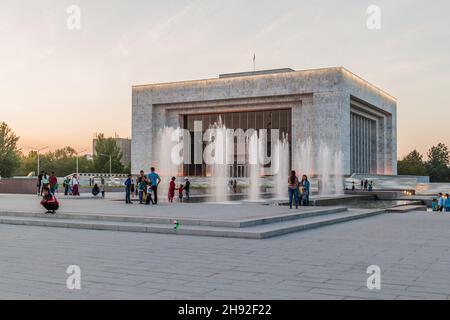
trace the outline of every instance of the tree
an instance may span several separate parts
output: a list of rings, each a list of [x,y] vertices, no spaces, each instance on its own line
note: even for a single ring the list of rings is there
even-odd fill
[[[17,142],[20,140],[6,123],[2,122],[0,125],[0,176],[7,177],[11,177],[14,173],[16,169],[20,166],[20,152],[17,147]]]
[[[111,169],[112,173],[125,173],[125,168],[121,161],[123,155],[121,151],[114,138],[105,138],[104,134],[98,134],[97,141],[95,149],[94,161],[93,166],[96,173],[110,173],[110,157],[111,159]]]
[[[62,177],[76,172],[76,151],[70,147],[66,147],[64,148],[55,150],[55,151],[40,155],[40,169],[49,172],[54,171],[56,175]],[[35,172],[37,170],[36,166],[37,160],[37,153],[34,151],[30,151],[28,155],[22,155],[21,160],[21,165],[19,171],[20,175],[27,175],[31,172]],[[92,168],[92,161],[88,161],[86,157],[79,157],[78,162],[79,172],[90,172]]]
[[[398,175],[408,175],[423,176],[427,175],[427,168],[423,160],[423,156],[416,150],[414,150],[402,159],[403,160],[398,161]]]
[[[450,157],[448,148],[444,143],[440,143],[436,146],[432,146],[428,152],[428,160],[426,164],[428,174],[430,177],[431,182],[445,182],[449,181],[449,168],[448,168],[450,161]]]

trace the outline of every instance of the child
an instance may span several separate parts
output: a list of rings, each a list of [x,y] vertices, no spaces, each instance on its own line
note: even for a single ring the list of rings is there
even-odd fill
[[[176,187],[175,181],[176,179],[177,178],[173,177],[172,178],[169,185],[168,197],[168,201],[169,203],[173,203],[174,196]]]
[[[151,203],[154,204],[154,202],[152,198],[152,193],[153,191],[151,182],[149,182],[147,188],[145,204],[148,205]]]
[[[183,184],[180,184],[179,189],[178,187],[179,195],[179,199],[182,204],[183,201],[183,194],[184,188]]]
[[[56,210],[60,209],[59,208],[59,203],[55,196],[51,193],[49,188],[45,187],[44,189],[43,187],[43,198],[41,202],[41,205],[47,210],[46,214],[55,214]]]
[[[432,211],[434,212],[438,211],[438,202],[436,198],[435,197],[432,201],[431,205],[432,207]]]
[[[105,198],[106,188],[105,180],[102,177],[101,182],[101,189],[102,199],[104,199]]]
[[[147,194],[147,189],[148,181],[144,173],[145,172],[141,170],[140,175],[137,179],[137,185],[139,201],[140,204],[144,204],[145,198],[146,192]]]
[[[131,183],[130,192],[132,197],[134,198],[135,196],[135,186],[134,181],[131,177]]]

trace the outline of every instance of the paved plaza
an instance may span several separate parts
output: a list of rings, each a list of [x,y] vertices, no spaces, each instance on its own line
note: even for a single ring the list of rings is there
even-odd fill
[[[89,230],[25,226],[0,225],[0,299],[448,299],[450,295],[450,216],[419,212],[402,214],[387,214],[263,240],[254,240]],[[70,291],[66,286],[66,268],[74,264],[81,268],[81,290]],[[381,290],[368,291],[366,283],[369,276],[365,271],[371,264],[381,267]],[[9,204],[2,196],[0,208],[6,210]],[[24,201],[21,206],[31,206],[32,202]],[[119,203],[111,202],[111,208]]]
[[[172,204],[162,201],[156,206],[148,205],[139,205],[138,200],[132,205],[125,205],[124,194],[119,194],[110,194],[107,199],[95,198],[88,196],[81,198],[72,197],[60,198],[61,206],[57,213],[78,214],[87,214],[92,213],[106,215],[116,215],[139,216],[151,217],[190,218],[207,218],[225,220],[230,220],[257,217],[262,217],[289,212],[288,206],[264,206],[257,204],[235,202],[217,203],[180,203],[176,202]],[[5,212],[30,212],[37,213],[46,211],[40,205],[38,196],[18,195],[0,195],[0,213]]]

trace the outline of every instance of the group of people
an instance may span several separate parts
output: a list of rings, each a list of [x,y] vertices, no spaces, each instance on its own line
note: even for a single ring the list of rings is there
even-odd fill
[[[41,196],[43,195],[45,189],[47,189],[50,193],[54,195],[58,190],[59,186],[57,176],[56,178],[55,172],[51,172],[50,176],[46,171],[41,171],[41,172],[38,176],[37,190],[37,194]]]
[[[450,196],[448,193],[444,194],[443,193],[439,193],[438,198],[434,198],[432,201],[432,211],[437,212],[450,212]]]
[[[179,184],[177,187],[176,182],[176,177],[172,177],[169,185],[168,198],[169,203],[173,203],[175,195],[175,191],[178,191],[178,194],[179,202],[183,202],[184,195],[183,192],[186,194],[186,200],[190,200],[190,182],[188,178],[186,176],[185,180],[185,184]]]
[[[80,182],[78,177],[75,173],[72,177],[66,177],[63,183],[64,191],[64,195],[67,196],[67,195],[80,196],[80,189],[79,191],[80,186]]]
[[[47,213],[55,214],[59,207],[59,203],[55,196],[58,191],[59,186],[57,176],[56,178],[55,172],[51,172],[50,176],[46,171],[41,171],[38,176],[37,191],[38,196],[42,196],[41,205],[47,210],[46,214]]]
[[[299,205],[304,206],[308,206],[309,204],[310,187],[310,183],[307,176],[305,175],[302,176],[301,181],[297,176],[296,171],[292,171],[288,179],[289,204],[291,210],[294,204],[297,210]]]
[[[128,205],[132,203],[131,199],[132,195],[138,196],[140,204],[150,205],[149,204],[157,205],[158,201],[158,188],[162,180],[154,167],[152,167],[149,174],[145,174],[143,170],[140,171],[140,175],[134,180],[131,174],[128,177],[124,184],[125,186],[125,201]],[[175,196],[175,192],[178,191],[179,202],[183,202],[184,194],[188,201],[190,198],[190,188],[191,184],[188,178],[185,178],[184,184],[180,184],[177,186],[175,177],[172,178],[169,183],[168,198],[168,203],[173,203]]]
[[[367,191],[372,192],[373,190],[373,181],[370,181],[366,179],[362,179],[360,183],[360,190],[363,191]],[[352,191],[355,191],[356,189],[356,185],[355,181],[352,181]]]
[[[55,195],[59,193],[59,186],[58,179],[55,172],[51,172],[50,176],[46,171],[41,171],[38,176],[37,191],[38,196],[42,196],[41,205],[48,211],[45,213],[50,213],[54,214],[59,208],[59,203]],[[80,183],[77,175],[76,174],[71,177],[66,177],[63,183],[64,191],[65,196],[69,195],[80,196],[79,187]]]
[[[228,189],[234,193],[237,193],[238,192],[237,181],[236,179],[230,179],[228,185]]]
[[[94,185],[92,189],[92,194],[94,197],[98,197],[100,193],[102,198],[105,198],[106,190],[106,186],[104,178],[101,179],[101,183],[100,187],[97,183],[94,183]]]

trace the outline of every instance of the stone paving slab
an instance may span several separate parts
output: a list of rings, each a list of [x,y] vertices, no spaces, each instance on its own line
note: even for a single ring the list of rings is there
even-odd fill
[[[263,241],[236,239],[182,237],[154,234],[0,225],[0,299],[229,299],[331,299],[335,300],[352,299],[450,299],[450,277],[446,271],[450,269],[450,215],[437,215],[420,212],[413,212],[406,215],[383,215],[270,239]],[[66,267],[74,264],[79,265],[82,271],[82,290],[73,292],[66,288]],[[375,264],[381,267],[381,290],[370,291],[366,287],[367,267]]]

